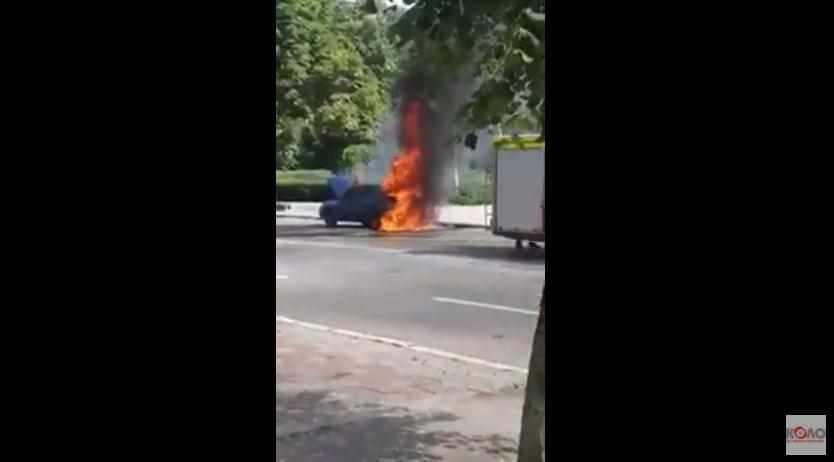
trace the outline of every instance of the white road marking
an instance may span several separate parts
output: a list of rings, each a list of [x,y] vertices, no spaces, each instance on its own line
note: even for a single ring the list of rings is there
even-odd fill
[[[533,316],[539,316],[539,311],[528,310],[517,308],[491,304],[471,301],[442,297],[434,297],[431,299],[437,302],[477,307],[495,310],[504,311]]]
[[[276,279],[279,280],[288,280],[289,278],[288,276],[284,275],[276,275]]]
[[[278,316],[275,321],[282,323],[299,326],[305,328],[349,337],[357,339],[370,341],[385,344],[451,360],[503,371],[515,372],[524,375],[528,375],[528,369],[521,368],[487,360],[420,346],[407,341],[372,335],[362,333],[343,329],[338,329],[318,324],[310,323],[289,318]]]

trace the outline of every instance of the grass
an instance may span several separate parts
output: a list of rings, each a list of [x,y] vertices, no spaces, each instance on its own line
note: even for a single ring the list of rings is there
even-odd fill
[[[325,184],[327,179],[333,175],[329,170],[304,170],[282,171],[278,170],[277,175],[278,184],[283,185],[305,184],[310,185]]]
[[[491,203],[491,190],[488,186],[484,170],[473,170],[467,170],[461,173],[460,182],[460,187],[457,193],[448,199],[451,205],[482,205]]]

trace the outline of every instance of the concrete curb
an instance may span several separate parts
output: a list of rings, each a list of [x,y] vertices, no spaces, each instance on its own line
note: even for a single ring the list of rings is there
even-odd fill
[[[307,219],[320,220],[318,214],[318,210],[320,203],[311,202],[309,203],[283,203],[287,208],[281,211],[276,211],[276,217]],[[436,220],[437,224],[449,227],[460,228],[470,228],[487,229],[490,227],[480,221],[482,220],[471,220],[465,221],[444,219]],[[451,205],[447,206],[440,206],[449,208],[468,207],[466,206],[456,206]]]
[[[410,342],[384,337],[376,336],[348,330],[332,328],[327,326],[301,321],[294,319],[281,316],[278,316],[275,322],[298,326],[309,329],[362,340],[389,345],[394,347],[408,349],[412,351],[442,358],[449,360],[506,372],[512,372],[524,375],[528,374],[528,369],[518,367],[494,362],[478,358],[453,353],[417,345]]]
[[[483,225],[475,225],[471,224],[459,223],[437,222],[438,225],[444,226],[450,228],[470,229],[473,228],[484,229],[488,229],[488,227]],[[299,219],[318,220],[322,220],[318,217],[309,216],[303,215],[277,214],[275,218],[292,218]]]
[[[444,222],[440,221],[436,224],[452,228],[473,228],[486,229],[489,227],[482,225],[478,225],[466,223],[462,223]],[[321,220],[321,218],[317,216],[297,214],[277,213],[275,218],[291,218],[302,219],[317,220]]]
[[[459,228],[475,228],[486,229],[489,227],[485,225],[480,225],[465,223],[440,222],[438,222],[438,224],[445,225],[450,227]]]
[[[321,220],[319,217],[315,216],[305,215],[295,214],[277,213],[275,218],[291,218],[304,219],[317,220]]]

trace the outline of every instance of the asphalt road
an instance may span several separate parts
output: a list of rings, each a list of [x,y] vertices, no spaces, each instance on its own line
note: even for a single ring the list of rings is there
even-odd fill
[[[277,218],[277,314],[297,320],[412,342],[423,346],[521,367],[527,365],[545,271],[544,249],[515,250],[512,240],[495,236],[483,229],[445,229],[416,233],[383,234],[348,225],[330,229],[317,220],[289,218]]]

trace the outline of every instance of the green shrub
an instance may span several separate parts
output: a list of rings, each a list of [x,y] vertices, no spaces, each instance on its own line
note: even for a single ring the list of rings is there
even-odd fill
[[[298,167],[299,163],[299,157],[300,151],[298,145],[292,145],[279,148],[276,152],[276,166],[280,169],[293,169]]]
[[[277,180],[279,185],[304,184],[326,184],[327,179],[333,175],[329,170],[279,170],[277,173]]]
[[[321,202],[330,199],[330,191],[326,183],[328,178],[332,176],[332,172],[325,170],[296,170],[292,171],[277,171],[277,198],[279,201],[296,202]]]
[[[376,146],[367,144],[358,144],[349,146],[343,150],[342,158],[347,165],[353,166],[361,164],[366,164],[373,156]]]
[[[289,185],[279,185],[277,188],[277,199],[280,201],[295,202],[322,202],[330,199],[330,191],[326,184],[293,184]]]
[[[481,170],[467,170],[461,176],[460,187],[456,194],[449,198],[450,203],[456,205],[477,205],[490,204],[492,200],[491,190],[488,185],[485,172]]]

